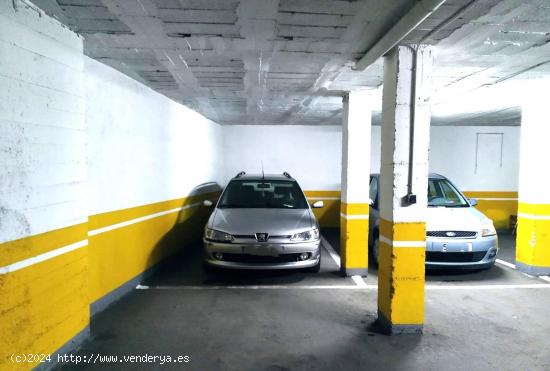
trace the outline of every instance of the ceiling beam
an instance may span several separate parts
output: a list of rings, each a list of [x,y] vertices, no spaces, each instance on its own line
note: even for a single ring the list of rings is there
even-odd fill
[[[395,25],[376,42],[354,66],[354,70],[364,70],[389,51],[406,37],[445,2],[445,0],[421,0],[416,3],[404,16],[399,19]]]

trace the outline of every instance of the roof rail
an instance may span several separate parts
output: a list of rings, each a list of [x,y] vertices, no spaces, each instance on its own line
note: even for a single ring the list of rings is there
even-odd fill
[[[283,172],[283,175],[288,178],[291,178],[290,174],[287,172]]]
[[[242,171],[238,173],[235,177],[236,178],[238,178],[246,174],[244,171]]]

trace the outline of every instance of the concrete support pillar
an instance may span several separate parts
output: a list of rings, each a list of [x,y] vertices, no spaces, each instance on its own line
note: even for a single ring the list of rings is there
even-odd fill
[[[366,276],[368,265],[368,239],[369,195],[371,132],[371,117],[374,97],[370,91],[355,91],[350,93],[344,98],[343,117],[342,160],[341,193],[341,216],[340,220],[341,232],[341,272],[346,276],[357,275]]]
[[[548,145],[550,138],[550,106],[547,99],[550,86],[550,80],[542,80],[531,83],[522,106],[522,114],[520,148],[519,189],[518,222],[516,250],[516,265],[519,270],[532,275],[550,275],[550,149]]]
[[[378,321],[384,331],[391,334],[422,332],[424,317],[425,241],[425,221],[427,208],[428,162],[430,115],[429,101],[430,91],[430,72],[433,60],[431,47],[419,46],[416,61],[414,51],[410,47],[400,46],[395,48],[385,57],[381,138],[380,205],[378,292]]]

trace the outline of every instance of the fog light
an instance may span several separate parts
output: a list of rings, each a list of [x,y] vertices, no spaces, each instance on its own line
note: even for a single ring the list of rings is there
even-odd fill
[[[218,260],[223,260],[223,253],[219,252],[214,252],[216,253],[213,253],[214,258]]]
[[[489,256],[487,257],[491,258],[495,257],[497,253],[497,250],[494,249],[489,252]]]
[[[301,253],[300,256],[300,260],[302,260],[303,261],[308,259],[310,255],[309,253]]]

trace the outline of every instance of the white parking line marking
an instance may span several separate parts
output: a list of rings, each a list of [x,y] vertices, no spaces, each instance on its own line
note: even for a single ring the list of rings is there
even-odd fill
[[[320,290],[324,289],[343,290],[377,290],[377,285],[373,285],[365,284],[364,286],[350,285],[313,285],[309,286],[301,285],[237,285],[231,285],[225,286],[221,285],[213,286],[195,286],[191,285],[175,286],[155,286],[137,285],[135,289],[142,290],[219,290],[228,289],[257,290]],[[496,290],[519,289],[550,289],[550,284],[521,284],[469,285],[428,285],[425,287],[427,291],[453,290]]]
[[[550,276],[539,276],[539,278],[545,281],[550,283]]]
[[[510,263],[502,260],[500,259],[496,259],[496,262],[502,265],[512,269],[516,269],[516,268],[515,264]]]
[[[337,264],[338,268],[340,268],[341,264],[340,256],[339,256],[327,240],[323,237],[321,237],[322,239],[322,244],[325,248],[329,254],[336,264]]]
[[[357,275],[353,275],[352,277],[351,275],[352,280],[354,281],[357,286],[362,287],[367,287],[367,285],[363,278],[361,276]]]
[[[502,265],[512,269],[517,270],[517,269],[516,265],[502,260],[500,259],[496,259],[496,262]],[[520,272],[520,273],[529,278],[540,278],[540,279],[545,281],[550,282],[550,278],[546,279],[545,277],[541,276],[535,276],[522,272]]]

